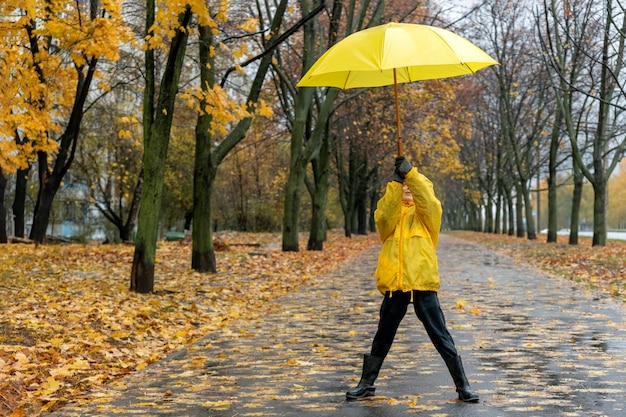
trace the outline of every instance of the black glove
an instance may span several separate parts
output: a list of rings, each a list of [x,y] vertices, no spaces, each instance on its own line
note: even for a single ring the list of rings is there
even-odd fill
[[[395,178],[396,174],[403,180],[412,168],[411,164],[407,158],[403,156],[398,156],[395,160],[395,167],[394,176]]]
[[[400,183],[401,184],[405,183],[404,182],[404,179],[402,178],[397,170],[397,169],[393,171],[392,177],[392,181],[395,181]]]

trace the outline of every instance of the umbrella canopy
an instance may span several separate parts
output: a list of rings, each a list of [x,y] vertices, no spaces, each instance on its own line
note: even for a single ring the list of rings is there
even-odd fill
[[[474,73],[482,68],[499,63],[481,49],[466,39],[444,29],[425,25],[401,23],[389,23],[353,33],[331,47],[318,59],[297,84],[299,87],[312,86],[321,86],[336,87],[343,89],[384,86],[393,84],[396,100],[396,116],[398,136],[398,153],[401,154],[400,131],[397,92],[397,84],[430,79],[440,79]]]

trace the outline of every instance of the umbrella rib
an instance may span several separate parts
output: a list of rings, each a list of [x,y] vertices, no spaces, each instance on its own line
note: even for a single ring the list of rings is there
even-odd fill
[[[348,71],[348,73],[346,77],[342,88],[343,90],[347,89],[348,81],[351,75],[352,75],[352,71]]]
[[[467,63],[463,62],[461,62],[461,65],[468,69],[469,70],[471,74],[475,74],[476,73]]]

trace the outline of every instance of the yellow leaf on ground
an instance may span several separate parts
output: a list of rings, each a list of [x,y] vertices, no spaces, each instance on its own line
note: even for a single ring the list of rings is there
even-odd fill
[[[48,395],[56,391],[60,388],[60,384],[56,381],[54,377],[51,376],[47,378],[45,382],[41,384],[41,393],[44,395]]]
[[[202,402],[202,406],[211,408],[226,409],[230,408],[232,404],[230,401],[219,401],[211,402],[213,401],[208,401],[203,403]]]

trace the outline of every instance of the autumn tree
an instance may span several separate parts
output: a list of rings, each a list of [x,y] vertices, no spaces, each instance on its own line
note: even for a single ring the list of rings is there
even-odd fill
[[[339,38],[339,29],[344,37],[354,32],[377,24],[384,9],[384,1],[376,3],[368,1],[363,2],[358,6],[352,2],[347,6],[339,0],[333,2],[330,18],[325,22],[321,20],[309,22],[304,28],[302,42],[303,53],[301,58],[302,66],[296,76],[281,71],[282,92],[289,94],[289,98],[282,99],[286,103],[290,103],[287,116],[290,122],[291,141],[289,175],[285,188],[282,246],[284,251],[299,251],[299,220],[300,206],[308,167],[312,160],[318,157],[324,141],[330,139],[328,125],[339,90],[335,88],[316,89],[312,88],[295,88],[295,84],[321,54]],[[317,179],[324,181],[327,177],[320,175],[329,161],[327,150],[324,154],[325,161],[318,161],[325,166],[317,165]],[[323,229],[316,233],[309,245],[313,248],[319,248],[323,237]],[[306,14],[315,8],[309,0],[301,0],[300,5],[301,13]],[[342,15],[347,16],[343,26],[339,26],[339,20]],[[313,192],[320,198],[324,198],[324,192]],[[323,204],[318,209],[320,214],[324,212]],[[318,186],[325,188],[324,182],[318,182]],[[319,219],[324,217],[317,214],[314,218]]]
[[[266,9],[259,6],[256,11],[259,18],[244,26],[244,31],[251,32],[250,23],[260,25],[258,35],[267,32],[267,38],[262,37],[259,42],[259,52],[241,64],[226,69],[219,84],[218,79],[215,51],[217,46],[222,42],[215,28],[207,22],[199,26],[199,42],[198,56],[200,79],[200,86],[196,93],[198,100],[198,115],[195,132],[196,140],[194,169],[193,232],[192,268],[201,272],[216,272],[216,264],[213,243],[213,207],[211,203],[218,168],[223,160],[245,136],[252,123],[253,116],[258,110],[261,114],[270,115],[269,111],[260,99],[261,92],[267,72],[272,62],[274,51],[296,28],[281,33],[283,19],[287,9],[288,0],[282,0],[273,8],[266,4]],[[257,65],[246,95],[243,104],[227,100],[225,85],[230,73],[253,63]],[[264,21],[264,10],[273,10],[273,14]]]
[[[98,79],[97,68],[99,60],[114,60],[118,58],[118,47],[128,39],[128,33],[121,19],[119,2],[113,1],[102,4],[94,0],[87,3],[70,4],[60,1],[2,2],[3,16],[8,16],[3,25],[6,30],[2,39],[6,63],[10,73],[8,78],[14,86],[3,91],[3,99],[13,101],[2,104],[9,119],[0,124],[9,128],[13,127],[7,143],[15,149],[16,158],[20,161],[13,166],[19,170],[20,180],[17,187],[25,187],[25,175],[36,154],[39,187],[30,238],[41,243],[45,236],[53,200],[73,162],[79,138],[80,128],[86,104],[92,93],[93,82]],[[22,209],[23,190],[18,188],[15,209]],[[107,86],[98,86],[102,90]]]
[[[48,129],[52,132],[60,131],[59,120],[64,116],[54,106],[54,101],[45,99],[52,93],[48,90],[46,75],[52,76],[54,64],[58,56],[46,58],[46,53],[35,55],[30,51],[29,34],[33,30],[31,21],[42,10],[36,6],[25,10],[19,2],[1,2],[0,13],[3,17],[0,26],[0,88],[1,94],[0,99],[0,175],[4,185],[8,175],[16,174],[16,193],[13,206],[16,236],[24,237],[24,204],[26,197],[26,184],[28,173],[39,152],[46,154],[56,151],[58,144],[49,135]],[[1,210],[5,214],[4,197],[5,188],[2,187],[0,197]],[[5,217],[3,218],[1,234],[6,235]],[[56,73],[57,80],[61,79],[61,73]],[[52,89],[57,95],[60,90]],[[35,42],[35,48],[40,46]]]
[[[283,108],[289,121],[291,136],[289,174],[285,187],[283,222],[283,241],[282,245],[283,251],[299,251],[299,206],[302,195],[306,170],[311,158],[310,152],[304,153],[304,147],[306,142],[307,124],[314,93],[313,88],[294,88],[297,81],[296,77],[289,79],[285,71],[280,71],[282,85],[280,91],[290,96],[282,99],[283,103],[291,103]],[[317,21],[311,20],[304,25],[302,46],[303,52],[301,60],[302,66],[299,74],[301,77],[314,62],[316,58],[315,51],[315,35],[317,31]],[[302,15],[312,12],[313,7],[312,2],[308,0],[301,0],[299,4]],[[318,150],[320,141],[308,148],[314,150]],[[336,90],[331,94],[337,95]]]
[[[156,5],[154,0],[148,0],[146,4],[146,15],[145,34],[146,38],[145,63],[145,80],[143,122],[144,151],[143,156],[143,191],[139,213],[130,283],[130,290],[142,293],[152,292],[154,283],[154,272],[159,216],[160,212],[167,154],[178,85],[183,64],[189,31],[189,27],[193,13],[190,4],[168,4],[167,11],[161,9],[157,21],[156,16]],[[167,57],[160,81],[158,91],[156,84],[157,78],[155,53],[157,49],[163,49]],[[206,13],[201,9],[200,14],[206,18]]]

